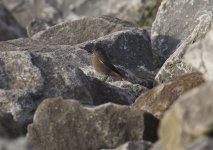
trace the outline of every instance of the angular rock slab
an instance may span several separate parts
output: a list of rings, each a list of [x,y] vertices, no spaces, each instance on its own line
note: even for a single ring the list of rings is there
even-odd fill
[[[213,104],[212,99],[213,87],[213,83],[210,82],[196,88],[191,91],[180,97],[177,101],[165,114],[162,120],[161,119],[161,124],[159,129],[160,141],[163,150],[178,150],[182,149],[186,146],[193,142],[197,138],[205,134],[212,133],[213,127],[212,129],[213,119],[212,117],[213,113]]]
[[[74,149],[78,149],[85,150],[90,149],[113,148],[121,144],[130,140],[139,140],[143,139],[149,140],[153,140],[153,135],[157,128],[158,121],[149,114],[146,114],[144,111],[133,109],[128,108],[130,107],[107,103],[107,104],[95,107],[90,107],[82,106],[79,102],[71,100],[64,100],[60,98],[56,98],[54,99],[44,100],[40,105],[37,110],[35,114],[33,124],[28,126],[28,132],[27,136],[30,141],[41,150],[45,150],[50,149],[55,150]]]
[[[166,60],[178,47],[181,44],[188,38],[189,38],[196,28],[200,26],[204,26],[200,30],[201,35],[197,34],[200,36],[203,35],[207,32],[209,27],[212,20],[212,17],[213,1],[193,1],[185,0],[187,1],[173,0],[163,0],[159,9],[155,20],[152,26],[151,36],[152,42],[152,46],[157,54],[164,60]]]
[[[4,41],[14,39],[21,37],[25,37],[26,36],[26,32],[24,28],[22,28],[11,14],[3,4],[4,3],[0,2],[0,41]]]
[[[56,44],[64,45],[62,44],[70,45],[74,45],[79,44],[85,42],[89,40],[93,40],[102,36],[107,35],[116,31],[119,31],[129,29],[135,26],[125,21],[116,18],[104,16],[102,17],[85,17],[78,20],[64,22],[56,25],[36,34],[30,38],[34,39],[32,40],[37,40],[40,42],[47,44],[51,44],[58,45]]]
[[[184,57],[185,62],[186,62],[204,74],[204,77],[208,80],[213,80],[213,68],[212,70],[213,62],[213,52],[212,48],[213,44],[212,45],[213,39],[213,32],[212,28],[203,40],[196,43],[189,48],[188,48]]]
[[[182,95],[188,91],[204,83],[204,80],[201,73],[197,72],[187,74],[176,78],[169,82],[161,84],[146,92],[142,94],[137,98],[132,106],[133,107],[141,109],[151,113],[152,114],[156,117],[160,119],[162,118],[166,110]]]
[[[211,26],[213,13],[212,13],[211,9],[213,9],[213,5],[212,7],[206,7],[206,10],[199,12],[196,20],[197,20],[193,25],[193,30],[188,33],[186,37],[182,39],[177,48],[174,49],[174,53],[169,57],[158,72],[155,78],[158,83],[161,83],[166,82],[178,76],[185,74],[190,73],[194,71],[192,67],[183,61],[183,57],[185,54],[188,47],[193,43],[200,40],[201,39],[207,34]],[[182,25],[185,29],[185,21],[178,23],[178,25]],[[196,7],[201,5],[197,4],[197,0],[194,4],[193,2],[193,7]],[[174,32],[180,29],[173,28],[170,32]],[[181,30],[180,34],[182,33],[184,34],[183,30],[182,32]],[[170,48],[171,47],[165,46],[166,47]],[[187,3],[186,6],[190,3]],[[193,14],[193,17],[197,16],[196,15],[194,16]],[[182,8],[182,6],[179,7]],[[191,28],[188,29],[191,30]]]

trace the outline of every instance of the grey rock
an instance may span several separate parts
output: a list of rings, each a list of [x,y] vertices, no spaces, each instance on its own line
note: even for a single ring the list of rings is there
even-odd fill
[[[12,39],[16,39],[17,38],[26,36],[26,32],[24,28],[22,28],[11,14],[3,4],[4,3],[0,2],[0,36],[1,34],[0,39],[0,41],[4,41]]]
[[[17,127],[18,127],[22,134],[26,132],[26,128],[29,123],[32,122],[33,115],[36,108],[36,105],[33,100],[31,96],[28,92],[21,90],[16,89],[12,90],[2,90],[1,88],[0,93],[0,107],[1,111],[8,112],[6,113],[11,113],[15,122]]]
[[[212,15],[213,3],[212,1],[200,2],[202,1],[183,1],[175,0],[167,1],[169,0],[164,0],[161,4],[155,20],[152,27],[152,45],[153,47],[156,51],[162,58],[167,59],[178,47],[181,44],[191,35],[198,26],[202,26],[203,28],[201,29],[203,34],[207,32],[210,25],[212,19]],[[205,18],[206,20],[203,19]]]
[[[33,123],[28,126],[28,132],[27,136],[30,141],[34,145],[38,146],[39,150],[51,149],[54,150],[75,149],[79,149],[83,150],[90,149],[113,148],[125,142],[135,140],[139,140],[143,139],[152,141],[156,140],[153,133],[155,133],[158,125],[158,122],[152,115],[148,114],[141,110],[133,109],[127,106],[123,106],[110,103],[95,107],[82,106],[79,102],[71,100],[64,100],[60,98],[56,98],[54,99],[48,99],[42,102],[39,106],[35,114]]]
[[[94,78],[95,74],[93,69],[91,65],[91,54],[84,50],[80,48],[67,45],[59,45],[53,46],[43,45],[29,39],[20,39],[18,40],[3,42],[0,45],[0,51],[7,51],[12,54],[12,51],[15,49],[19,53],[28,53],[24,51],[32,51],[29,56],[29,64],[33,64],[31,68],[36,68],[38,71],[37,78],[40,80],[34,80],[31,84],[35,86],[34,99],[39,103],[42,99],[50,97],[58,96],[62,96],[66,98],[73,98],[79,100],[84,103],[97,105],[103,103],[109,102],[113,102],[121,104],[131,104],[138,94],[145,90],[143,87],[137,84],[129,84],[124,81],[119,84],[115,83],[111,85],[101,82]],[[14,80],[13,84],[18,81]],[[5,86],[9,85],[6,82]],[[89,76],[87,78],[85,74]],[[26,86],[24,89],[28,89]],[[83,69],[84,73],[81,71]]]
[[[52,44],[56,45],[58,44],[62,45],[63,44],[72,45],[79,44],[85,42],[89,40],[93,40],[95,39],[114,32],[117,31],[126,30],[134,26],[129,23],[115,18],[104,16],[102,17],[85,17],[81,19],[78,20],[65,22],[54,26],[44,31],[34,35],[32,38],[33,40],[37,40],[40,42],[48,44]]]
[[[0,150],[36,150],[36,148],[32,147],[30,143],[28,142],[26,138],[22,137],[20,138],[15,139],[11,140],[5,139],[0,139]]]
[[[185,62],[192,66],[196,69],[203,73],[206,80],[212,80],[213,78],[213,71],[212,67],[213,63],[212,59],[213,61],[212,42],[213,32],[212,28],[203,40],[196,43],[187,49],[186,53],[184,56],[184,58]]]
[[[213,121],[212,117],[213,111],[212,95],[213,91],[213,82],[209,82],[204,84],[199,87],[195,88],[189,92],[180,97],[177,101],[164,115],[163,119],[161,120],[161,124],[159,130],[160,142],[163,150],[179,150],[184,148],[193,142],[198,138],[203,135],[210,134],[211,136],[212,130],[212,125]]]
[[[19,51],[12,51],[6,52],[8,51],[2,51],[4,52],[0,52],[0,70],[1,74],[0,75],[0,88],[3,89],[7,90],[12,89],[16,89],[29,90],[30,93],[35,94],[40,90],[41,90],[43,85],[43,81],[40,70],[34,65],[33,64],[31,60],[32,58],[29,52]]]
[[[150,149],[152,145],[151,142],[147,142],[142,140],[140,141],[131,141],[124,144],[114,149],[101,149],[104,150],[148,150]]]
[[[13,119],[13,117],[10,113],[6,113],[2,111],[0,111],[0,138],[14,138],[18,136],[20,136],[21,133],[16,123]]]
[[[153,24],[151,36],[152,42],[152,46],[157,56],[160,56],[159,64],[164,63],[158,73],[155,78],[158,83],[162,83],[170,80],[180,75],[192,72],[193,68],[185,63],[182,59],[185,54],[187,48],[193,43],[202,39],[209,30],[211,25],[213,15],[211,10],[213,9],[213,3],[210,1],[203,3],[199,1],[190,1],[192,2],[185,1],[183,2],[174,0],[170,1],[162,1],[162,3],[155,21]],[[170,17],[174,15],[176,17]],[[164,64],[165,59],[166,61]]]
[[[183,149],[185,150],[212,150],[213,148],[213,140],[211,136],[210,137],[208,136],[203,136],[201,137],[200,137],[193,142],[193,143],[188,146],[185,146],[187,147]]]

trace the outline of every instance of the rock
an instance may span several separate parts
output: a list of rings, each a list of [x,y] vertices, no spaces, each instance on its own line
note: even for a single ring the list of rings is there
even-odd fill
[[[20,132],[18,127],[17,126],[16,122],[13,120],[13,116],[11,114],[0,111],[0,138],[14,138],[18,136],[20,136],[21,132]]]
[[[187,147],[183,149],[186,150],[211,150],[213,146],[213,141],[212,137],[207,136],[204,136],[200,137],[193,142],[193,143],[188,146],[185,146]]]
[[[159,130],[160,142],[163,150],[179,150],[190,144],[198,138],[203,135],[210,134],[212,133],[212,125],[213,121],[212,117],[213,111],[212,95],[213,91],[213,83],[210,82],[196,88],[180,97],[177,101],[165,114],[162,120],[161,119],[161,124]]]
[[[11,113],[15,122],[16,125],[22,133],[26,133],[26,128],[28,124],[32,122],[33,115],[36,108],[36,106],[31,96],[28,92],[21,90],[15,89],[17,90],[2,90],[1,88],[0,93],[0,110],[9,113]]]
[[[41,150],[50,149],[54,150],[69,149],[90,149],[113,148],[125,142],[133,140],[139,140],[143,139],[152,141],[156,141],[156,131],[158,124],[158,120],[153,117],[152,115],[148,114],[141,110],[134,109],[130,109],[130,107],[113,104],[110,103],[95,107],[82,106],[79,102],[71,100],[64,100],[60,98],[56,98],[43,101],[39,106],[35,114],[33,124],[28,126],[28,132],[27,136],[29,140]]]
[[[146,111],[149,112],[159,119],[163,116],[165,111],[182,95],[186,92],[197,86],[198,86],[203,83],[204,83],[204,80],[201,73],[197,72],[187,74],[176,78],[169,82],[161,84],[146,92],[142,94],[137,98],[132,106]]]
[[[26,31],[19,25],[15,19],[7,9],[2,3],[1,1],[0,4],[0,41],[4,41],[17,38],[26,36]]]
[[[29,52],[11,51],[8,52],[4,50],[3,52],[0,52],[0,73],[1,71],[0,78],[0,88],[3,89],[7,90],[12,89],[16,89],[29,90],[30,93],[35,94],[39,91],[42,90],[43,82],[43,81],[40,70],[33,64],[31,60],[32,58]]]
[[[162,0],[142,0],[144,1],[136,0],[129,1],[127,0],[107,0],[109,1],[101,0],[63,0],[59,1],[55,0],[39,0],[41,1],[33,0],[29,1],[19,0],[2,0],[9,9],[20,23],[25,26],[35,18],[46,19],[53,22],[53,23],[60,22],[63,20],[78,19],[84,16],[91,16],[108,15],[127,20],[136,24],[138,23],[141,25],[150,25],[154,19],[159,5]]]
[[[188,48],[184,57],[185,62],[186,62],[198,70],[203,73],[206,80],[213,80],[213,68],[212,70],[213,60],[212,44],[213,38],[213,26],[212,28],[203,40],[196,43],[189,48]]]
[[[16,149],[21,150],[36,150],[35,148],[30,145],[26,138],[22,137],[23,138],[18,138],[13,140],[1,139],[0,140],[0,150],[18,150]]]
[[[14,51],[23,54],[28,55],[29,60],[27,60],[32,71],[36,77],[31,82],[27,81],[30,86],[17,87],[28,91],[33,94],[34,100],[38,104],[42,100],[49,97],[62,96],[66,98],[71,98],[76,99],[84,103],[97,105],[111,101],[116,103],[123,104],[132,104],[133,100],[145,89],[141,86],[137,84],[133,84],[125,83],[126,81],[121,82],[117,84],[119,82],[114,82],[114,84],[105,83],[94,80],[94,71],[91,65],[91,54],[84,50],[80,48],[67,45],[57,45],[53,46],[43,45],[29,39],[21,39],[17,40],[0,43],[0,51],[7,51],[8,56],[3,59],[9,61],[8,57],[9,58],[14,58],[9,55],[13,55]],[[13,74],[13,70],[9,71],[11,72],[5,73],[4,77],[2,81],[6,81],[8,74],[8,73]],[[22,79],[20,77],[22,72],[16,73],[16,77]],[[18,80],[12,80],[12,84],[18,84]],[[7,89],[10,89],[7,82],[5,82],[5,87],[9,87]],[[24,67],[25,63],[19,60],[23,64],[19,67]],[[88,73],[88,77],[81,71],[82,69],[87,75]],[[35,90],[31,91],[33,86]],[[28,66],[26,64],[25,68]]]
[[[184,2],[176,0],[166,1],[168,0],[163,0],[160,7],[155,20],[152,27],[152,32],[151,36],[152,40],[152,45],[153,47],[156,51],[162,58],[166,59],[185,41],[191,36],[195,37],[194,33],[200,37],[204,35],[205,35],[209,28],[212,20],[212,15],[211,9],[213,9],[213,2],[209,1],[204,3],[200,1],[190,1],[192,2],[184,1]],[[194,39],[191,39],[192,41],[193,43]],[[171,17],[171,16],[175,16],[176,17]],[[197,30],[196,34],[195,30]],[[197,38],[194,40],[198,39],[198,36]]]
[[[54,44],[54,45],[58,44],[63,45],[61,44],[73,45],[78,44],[104,36],[117,31],[126,30],[131,28],[135,26],[129,23],[116,18],[109,17],[105,16],[102,17],[86,17],[78,20],[65,22],[54,26],[44,31],[34,35],[32,38],[33,40],[37,40],[40,42],[47,44]]]
[[[213,14],[211,10],[213,9],[213,3],[209,1],[204,4],[199,1],[192,1],[190,2],[186,1],[182,2],[177,0],[168,1],[164,0],[161,5],[158,12],[155,22],[153,24],[151,33],[152,45],[157,56],[160,57],[158,62],[159,66],[163,65],[159,71],[155,78],[157,82],[161,83],[166,82],[180,75],[192,72],[194,70],[182,60],[187,48],[193,43],[202,39],[209,30],[211,25],[212,19]],[[174,15],[176,17],[170,17]],[[167,61],[164,63],[165,59]]]
[[[124,144],[114,149],[101,149],[104,150],[149,150],[152,145],[151,142],[142,141],[142,140],[140,141],[131,141]]]

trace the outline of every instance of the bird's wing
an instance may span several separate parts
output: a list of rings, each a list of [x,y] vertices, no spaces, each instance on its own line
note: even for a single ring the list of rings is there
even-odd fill
[[[104,64],[114,72],[121,76],[122,78],[123,76],[114,65],[110,63],[109,59],[108,59],[106,54],[104,58],[104,56],[98,58],[100,62]]]

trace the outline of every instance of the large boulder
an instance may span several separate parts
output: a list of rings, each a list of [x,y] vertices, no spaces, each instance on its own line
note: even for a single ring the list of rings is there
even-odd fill
[[[142,94],[136,100],[132,106],[146,111],[151,113],[156,117],[160,119],[164,114],[164,113],[181,95],[197,86],[201,85],[204,81],[202,74],[198,72],[194,72],[194,73],[187,74],[176,78],[169,82],[161,84],[146,92]]]
[[[158,58],[158,64],[164,64],[159,71],[155,78],[160,83],[168,81],[175,77],[176,77],[182,74],[189,73],[194,70],[182,60],[184,54],[188,46],[197,41],[203,38],[205,34],[209,31],[211,25],[213,13],[212,14],[213,5],[213,1],[200,2],[202,1],[190,1],[192,2],[185,1],[173,0],[167,1],[169,0],[164,0],[161,4],[156,19],[153,24],[151,33],[152,45],[154,52]]]
[[[24,28],[21,27],[12,15],[3,4],[0,0],[0,41],[4,41],[12,39],[16,39],[17,38],[26,36],[26,32]]]
[[[151,115],[141,110],[131,108],[127,106],[123,106],[110,103],[95,107],[91,107],[80,105],[80,103],[76,101],[72,100],[64,100],[61,98],[57,98],[53,99],[48,99],[42,102],[35,113],[34,120],[32,124],[28,126],[28,132],[27,136],[30,141],[41,150],[47,150],[49,149],[54,150],[75,149],[79,149],[83,150],[92,149],[94,150],[104,148],[113,148],[125,142],[133,140],[139,140],[143,139],[152,141],[156,141],[156,132],[158,124],[158,120]]]
[[[161,146],[163,150],[178,150],[182,149],[194,141],[202,135],[211,134],[213,130],[212,126],[213,122],[212,113],[213,115],[213,104],[212,100],[213,88],[213,83],[210,82],[203,85],[192,90],[179,98],[175,104],[166,112],[162,120],[161,119],[161,124],[159,130],[160,140]]]

